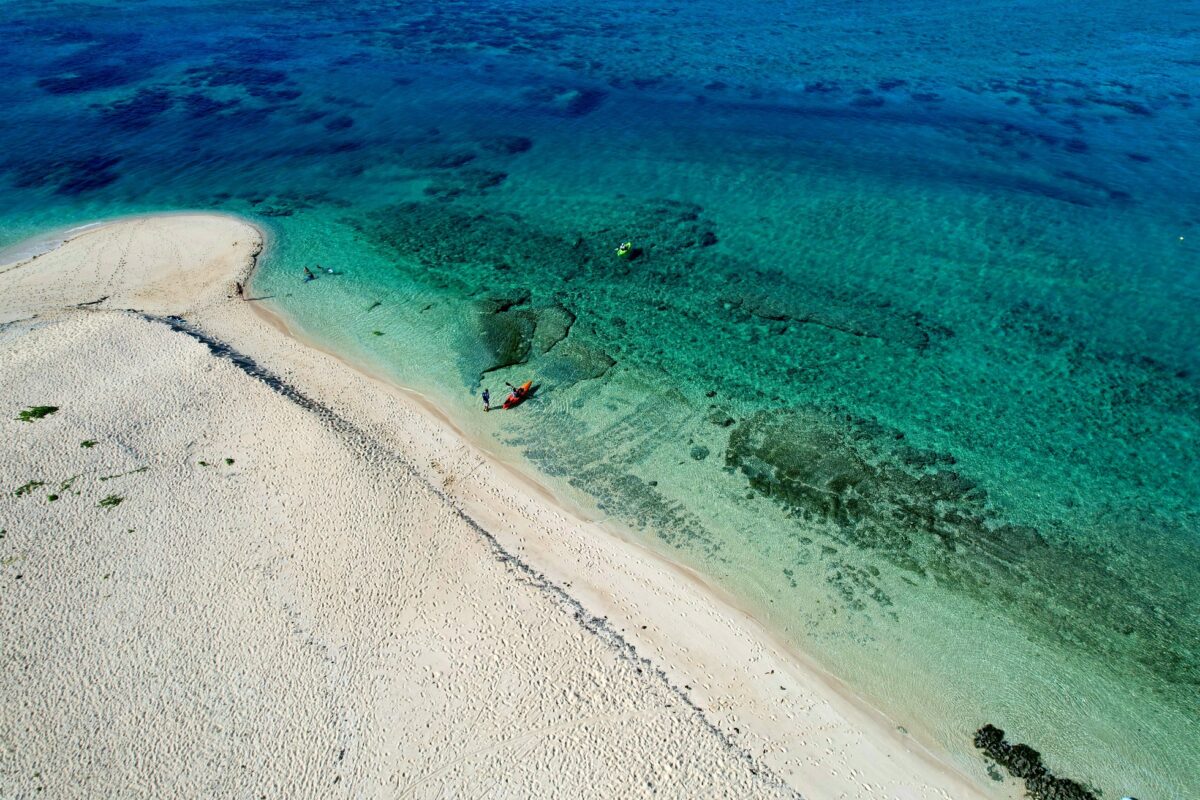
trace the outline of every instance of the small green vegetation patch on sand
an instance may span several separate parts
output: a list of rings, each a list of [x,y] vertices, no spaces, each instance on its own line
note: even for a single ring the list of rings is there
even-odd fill
[[[42,419],[58,411],[60,407],[52,406],[32,406],[21,411],[17,419],[26,422],[31,422]]]
[[[150,468],[148,466],[144,466],[122,473],[99,477],[99,481],[103,482],[109,480],[139,473],[147,471]]]
[[[53,502],[60,498],[58,494],[52,494],[54,493],[50,494],[49,494],[47,498],[49,502]]]
[[[94,440],[83,440],[80,445],[81,448],[89,449],[95,446],[98,442]]]
[[[120,504],[124,498],[116,495],[110,495],[99,501],[98,505],[104,508],[113,508]]]
[[[228,458],[228,457],[224,459],[224,461],[226,465],[232,465],[236,462],[233,458]]]
[[[33,480],[15,490],[14,496],[19,497],[25,496],[30,494],[37,488],[46,485],[44,481]]]

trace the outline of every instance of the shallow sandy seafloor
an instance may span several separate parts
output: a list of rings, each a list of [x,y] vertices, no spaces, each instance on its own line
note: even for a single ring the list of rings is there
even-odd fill
[[[7,797],[181,796],[190,797],[813,797],[962,798],[1011,795],[1012,784],[983,787],[959,775],[818,671],[777,646],[763,630],[687,574],[559,507],[540,487],[486,455],[418,401],[298,342],[231,294],[233,281],[248,274],[263,243],[257,230],[237,219],[211,215],[174,215],[126,220],[87,230],[49,253],[0,270],[0,434],[7,445],[0,467],[0,636],[5,680],[0,684],[0,795]],[[21,408],[55,405],[59,410],[34,422],[16,419]]]

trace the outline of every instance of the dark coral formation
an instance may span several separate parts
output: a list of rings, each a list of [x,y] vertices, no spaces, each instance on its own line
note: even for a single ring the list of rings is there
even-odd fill
[[[104,107],[101,112],[101,118],[107,123],[124,132],[136,132],[150,127],[158,116],[169,110],[175,102],[169,92],[160,88],[148,88],[140,90],[132,96],[112,103]]]
[[[1025,744],[1010,744],[1005,741],[1005,732],[989,723],[980,728],[974,735],[974,745],[1015,777],[1024,780],[1027,796],[1035,800],[1099,800],[1098,794],[1074,780],[1054,776],[1042,763],[1041,756],[1037,751]]]
[[[844,292],[814,284],[799,285],[796,292],[765,294],[759,288],[742,293],[736,283],[722,299],[722,311],[735,317],[745,315],[790,326],[815,325],[852,336],[882,340],[920,351],[954,335],[949,328],[930,319],[920,311],[897,312],[889,301],[865,292]],[[786,285],[786,279],[781,275],[779,280],[771,283]]]
[[[164,55],[139,46],[143,38],[140,33],[126,32],[95,33],[81,36],[77,41],[87,41],[87,45],[50,62],[46,67],[47,74],[37,80],[38,87],[51,94],[60,95],[76,94],[130,85],[149,76],[155,67],[167,59]]]
[[[668,439],[685,437],[685,429],[678,418],[665,411],[664,403],[654,400],[630,406],[626,414],[587,431],[587,435],[580,436],[582,421],[569,426],[541,423],[525,435],[514,433],[510,443],[522,446],[527,456],[549,473],[568,477],[571,485],[596,497],[598,508],[651,533],[666,544],[683,552],[704,554],[714,566],[722,561],[720,542],[706,529],[704,523],[668,494],[659,490],[657,481],[644,479],[632,473],[657,450],[656,443],[645,436],[647,428]],[[542,415],[555,413],[543,410]]]
[[[55,194],[66,196],[76,196],[106,187],[119,179],[121,174],[114,169],[123,160],[118,156],[101,153],[94,153],[72,158],[63,158],[21,163],[12,168],[15,185],[22,188],[43,187],[53,188]]]
[[[486,362],[480,371],[481,375],[527,363],[533,358],[538,358],[538,375],[559,385],[600,378],[617,363],[605,352],[591,343],[569,338],[576,316],[561,305],[531,306],[529,292],[508,297],[493,297],[477,302],[479,336],[484,348]]]
[[[508,177],[506,172],[475,168],[466,168],[437,174],[423,191],[425,195],[446,201],[463,196],[479,196],[502,184]]]
[[[477,157],[474,152],[463,150],[455,151],[435,150],[424,152],[415,152],[407,156],[406,161],[412,167],[418,169],[449,170],[461,167],[472,161]]]
[[[957,469],[955,456],[908,446],[903,434],[875,421],[813,407],[761,411],[739,422],[730,432],[725,464],[745,477],[751,489],[781,505],[840,545],[879,555],[915,579],[928,579],[1002,610],[1030,630],[1065,647],[1086,650],[1105,663],[1139,666],[1183,694],[1200,685],[1200,675],[1181,627],[1195,628],[1185,585],[1176,594],[1165,594],[1166,577],[1160,574],[1153,585],[1133,573],[1112,570],[1104,553],[1077,546],[1070,531],[1039,529],[1006,521],[989,503],[986,489]],[[1137,620],[1139,636],[1125,635],[1130,620]]]
[[[530,293],[526,291],[514,296],[489,298],[479,302],[478,324],[481,340],[485,348],[487,360],[480,373],[486,373],[510,367],[525,362],[530,354],[537,325],[537,313],[528,307]]]

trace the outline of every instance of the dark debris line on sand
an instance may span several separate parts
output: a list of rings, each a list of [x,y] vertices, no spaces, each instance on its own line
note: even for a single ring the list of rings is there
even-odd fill
[[[396,461],[484,540],[498,562],[505,565],[571,615],[581,627],[596,637],[614,652],[617,658],[633,666],[637,672],[659,682],[712,733],[726,750],[747,764],[750,772],[797,798],[802,797],[770,768],[760,762],[728,733],[717,726],[683,688],[672,682],[670,677],[645,656],[604,617],[593,616],[581,602],[517,555],[506,550],[491,532],[482,526],[440,487],[426,479],[415,466],[382,444],[371,435],[324,404],[311,398],[281,376],[179,316],[159,316],[129,309],[127,310],[150,322],[162,324],[203,344],[215,357],[223,359],[293,403],[318,416],[338,434],[353,442],[364,458]]]

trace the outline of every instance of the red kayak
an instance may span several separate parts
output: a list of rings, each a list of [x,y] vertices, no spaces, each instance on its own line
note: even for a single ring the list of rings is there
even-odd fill
[[[513,390],[503,403],[503,408],[507,410],[515,407],[525,400],[531,392],[532,381],[528,381],[519,387]]]

